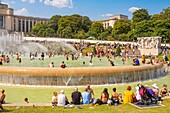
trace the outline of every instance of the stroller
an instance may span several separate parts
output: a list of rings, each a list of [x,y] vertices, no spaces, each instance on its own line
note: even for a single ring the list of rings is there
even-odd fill
[[[157,104],[157,100],[155,96],[154,97],[154,93],[152,89],[150,88],[148,89],[142,85],[137,86],[139,87],[139,93],[141,96],[141,101],[137,103],[143,105],[145,104],[148,105],[151,103]]]

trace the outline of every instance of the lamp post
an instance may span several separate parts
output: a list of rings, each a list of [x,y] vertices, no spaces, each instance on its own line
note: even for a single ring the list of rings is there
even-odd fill
[[[133,28],[132,32],[133,44],[133,49],[134,47],[134,30]]]

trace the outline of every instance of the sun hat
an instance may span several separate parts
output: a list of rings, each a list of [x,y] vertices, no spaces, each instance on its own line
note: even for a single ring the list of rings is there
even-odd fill
[[[64,93],[64,90],[61,90],[60,93]]]
[[[155,82],[152,86],[157,89],[158,87]]]

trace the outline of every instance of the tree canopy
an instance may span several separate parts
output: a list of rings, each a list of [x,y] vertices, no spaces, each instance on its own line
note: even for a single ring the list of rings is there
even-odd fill
[[[148,13],[147,9],[140,9],[136,11],[133,13],[132,21],[135,22],[140,22],[144,20],[148,20],[150,17]]]
[[[163,39],[163,41],[170,42],[170,29],[169,31],[170,25],[170,7],[164,9],[158,14],[151,15],[149,14],[147,9],[140,9],[136,11],[132,14],[132,20],[125,20],[121,19],[116,21],[113,28],[109,26],[107,29],[104,29],[103,24],[102,22],[93,22],[87,16],[83,16],[76,14],[68,16],[64,16],[56,15],[52,16],[49,20],[48,23],[44,24],[36,23],[36,24],[33,28],[31,33],[34,35],[38,36],[49,37],[53,37],[70,38],[74,38],[85,39],[91,36],[95,38],[95,39],[104,40],[115,40],[132,41],[133,39],[137,39],[137,37],[161,36]]]

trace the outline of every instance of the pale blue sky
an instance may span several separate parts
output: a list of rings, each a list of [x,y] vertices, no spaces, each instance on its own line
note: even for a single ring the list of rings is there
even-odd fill
[[[131,20],[132,12],[129,11],[130,7],[132,11],[139,8],[143,8],[148,9],[150,15],[151,14],[157,14],[161,12],[164,8],[170,7],[170,0],[0,0],[4,3],[8,3],[10,7],[14,9],[15,10],[15,14],[20,15],[29,16],[42,17],[49,18],[52,16],[57,14],[62,15],[66,15],[79,14],[83,16],[87,16],[92,20],[98,20],[102,19],[109,18],[110,15],[123,14],[127,15]]]

